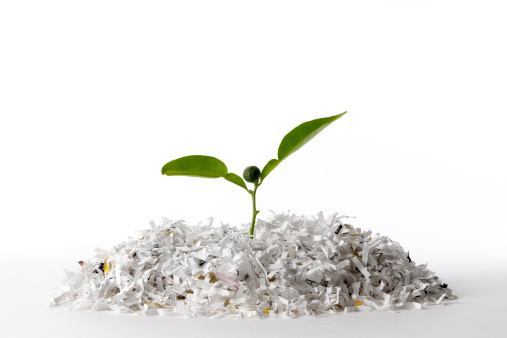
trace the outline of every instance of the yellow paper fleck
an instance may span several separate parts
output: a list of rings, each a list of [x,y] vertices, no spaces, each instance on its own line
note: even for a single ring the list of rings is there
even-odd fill
[[[267,308],[263,311],[268,314],[269,314],[269,309]]]
[[[145,302],[142,304],[146,305],[150,305],[155,306],[162,309],[166,309],[167,308],[158,303],[154,302]]]
[[[362,302],[358,301],[354,304],[357,306],[361,306],[362,304]]]
[[[210,279],[210,283],[215,283],[219,280],[216,277],[215,273],[213,272],[209,272]]]
[[[108,256],[104,261],[104,274],[107,275],[109,270],[109,263],[108,265],[107,261],[109,258]]]

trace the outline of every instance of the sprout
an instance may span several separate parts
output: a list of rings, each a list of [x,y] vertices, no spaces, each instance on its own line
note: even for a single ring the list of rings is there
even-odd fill
[[[278,158],[269,160],[262,170],[255,166],[248,166],[243,172],[243,176],[246,181],[255,185],[253,190],[248,189],[244,180],[236,174],[228,172],[226,165],[221,161],[215,157],[200,155],[192,155],[179,158],[165,164],[162,169],[162,174],[170,176],[179,175],[212,178],[223,178],[232,183],[246,190],[252,197],[253,211],[250,231],[250,235],[253,236],[256,217],[259,212],[256,208],[256,193],[257,189],[264,181],[267,176],[273,170],[286,158],[299,149],[324,129],[330,124],[345,114],[346,112],[334,116],[312,120],[301,124],[285,135],[280,144],[278,150]]]

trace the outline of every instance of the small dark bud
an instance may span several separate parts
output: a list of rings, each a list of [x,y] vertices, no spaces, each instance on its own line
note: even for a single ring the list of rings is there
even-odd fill
[[[259,180],[261,176],[261,172],[259,168],[255,166],[250,166],[246,168],[243,173],[243,176],[246,181],[250,183],[257,183]]]

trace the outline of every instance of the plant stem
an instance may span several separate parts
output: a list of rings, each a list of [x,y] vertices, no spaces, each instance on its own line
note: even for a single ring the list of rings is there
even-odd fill
[[[254,184],[255,186],[253,191],[248,190],[252,197],[253,211],[251,228],[250,229],[250,234],[252,238],[253,236],[253,235],[255,224],[257,214],[261,211],[257,210],[256,209],[256,193],[257,189],[260,184],[255,182]]]

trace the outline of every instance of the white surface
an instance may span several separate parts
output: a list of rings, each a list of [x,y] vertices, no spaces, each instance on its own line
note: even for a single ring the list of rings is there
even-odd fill
[[[324,335],[343,333],[369,334],[371,329],[401,335],[419,331],[437,335],[474,336],[506,328],[498,319],[507,296],[502,288],[506,277],[504,241],[507,233],[506,118],[507,66],[505,4],[501,1],[283,1],[129,2],[10,1],[0,3],[0,142],[1,146],[0,191],[2,242],[0,249],[3,298],[1,328],[9,337],[105,335],[108,330],[167,333],[176,330],[196,330],[214,336],[223,333],[259,334],[260,330],[291,328],[295,335],[308,336],[321,329]],[[126,317],[105,313],[68,312],[46,308],[53,288],[61,278],[61,268],[72,268],[77,260],[90,256],[96,246],[107,248],[164,216],[194,222],[210,216],[228,223],[250,222],[250,196],[226,181],[162,176],[159,169],[170,160],[189,154],[214,155],[225,162],[230,171],[240,174],[247,165],[262,166],[275,155],[281,138],[296,125],[311,119],[350,111],[273,171],[258,192],[258,208],[307,214],[340,212],[358,217],[353,224],[387,235],[404,246],[416,262],[425,263],[446,280],[460,298],[454,305],[413,312],[357,314],[315,321],[235,322]],[[24,287],[30,277],[36,281],[28,290]]]

